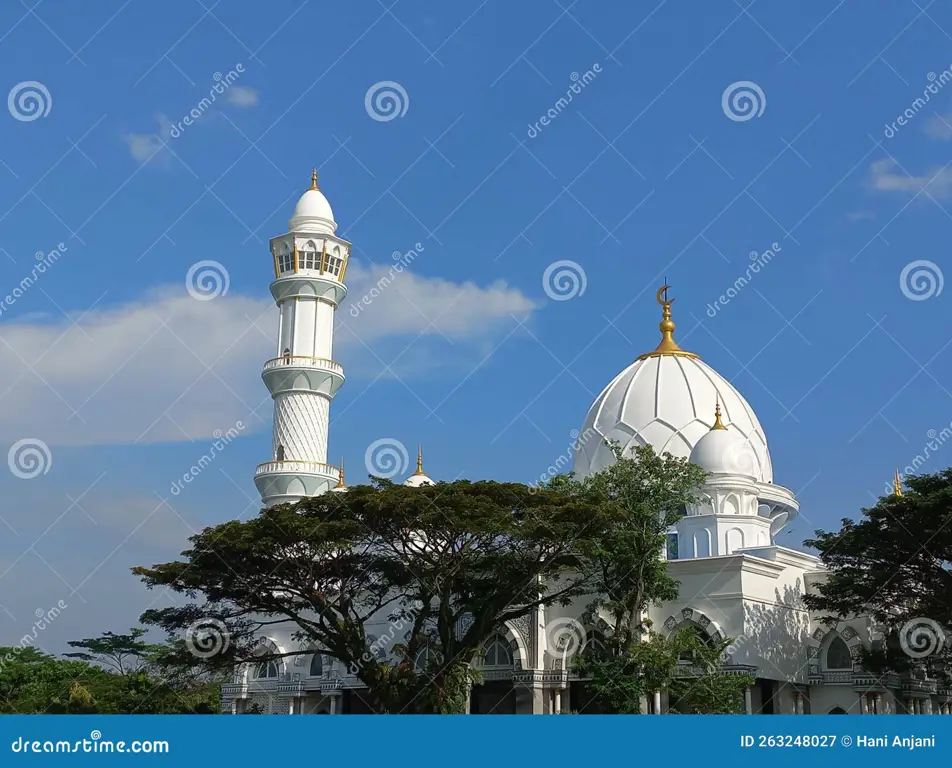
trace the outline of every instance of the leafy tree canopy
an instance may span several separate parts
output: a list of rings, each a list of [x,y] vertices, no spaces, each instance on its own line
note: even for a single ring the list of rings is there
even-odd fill
[[[860,521],[843,519],[839,532],[817,531],[814,539],[804,542],[817,549],[830,574],[817,593],[805,597],[809,609],[826,612],[829,623],[854,615],[869,615],[881,625],[886,642],[866,659],[873,665],[883,669],[904,670],[925,664],[937,672],[952,660],[952,488],[952,468],[937,473],[905,478],[908,489],[902,496],[892,495],[880,499],[874,507],[863,509]]]
[[[146,612],[141,619],[179,636],[199,619],[220,621],[227,639],[214,659],[181,657],[182,662],[230,664],[277,657],[275,651],[262,652],[256,641],[274,624],[292,625],[298,646],[282,655],[310,654],[315,646],[352,669],[373,694],[380,712],[462,712],[467,684],[472,680],[471,664],[483,644],[503,622],[524,616],[538,606],[562,602],[591,591],[590,561],[581,554],[597,550],[596,542],[619,521],[618,507],[599,502],[593,495],[510,483],[456,481],[413,489],[376,479],[370,484],[267,509],[252,520],[228,522],[195,535],[180,561],[133,569],[149,587],[165,587],[203,602]],[[393,646],[385,659],[369,651],[365,623],[383,616],[390,621]]]
[[[75,658],[100,665],[121,674],[138,671],[156,657],[165,647],[159,644],[149,644],[141,639],[147,632],[142,628],[132,628],[128,633],[118,634],[108,631],[99,637],[67,642],[69,647],[85,649],[81,652],[63,654],[68,658]]]

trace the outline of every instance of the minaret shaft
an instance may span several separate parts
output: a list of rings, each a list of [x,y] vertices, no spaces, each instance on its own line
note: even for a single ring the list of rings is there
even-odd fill
[[[298,202],[287,233],[271,240],[275,279],[270,287],[279,311],[276,357],[266,362],[262,375],[274,401],[274,415],[271,460],[257,467],[255,481],[265,506],[292,502],[330,490],[339,483],[340,470],[327,464],[329,418],[331,401],[344,380],[343,367],[333,360],[333,335],[335,311],[347,292],[342,280],[350,252],[350,243],[335,236],[336,225],[329,204],[312,177],[312,184]]]

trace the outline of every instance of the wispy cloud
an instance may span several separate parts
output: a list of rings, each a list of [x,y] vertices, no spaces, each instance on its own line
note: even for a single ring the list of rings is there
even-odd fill
[[[230,86],[227,95],[227,102],[232,105],[241,108],[248,108],[256,106],[259,102],[259,92],[249,86]]]
[[[168,152],[164,151],[165,144],[170,138],[173,126],[172,121],[163,113],[156,114],[157,132],[141,134],[124,134],[122,138],[128,146],[131,156],[140,163],[144,163],[157,160],[168,161]]]
[[[270,398],[259,377],[261,363],[274,356],[278,314],[271,299],[228,294],[202,302],[188,296],[184,283],[163,288],[127,304],[98,309],[62,320],[6,319],[0,331],[0,368],[5,374],[0,390],[0,439],[40,438],[49,444],[79,445],[149,443],[204,439],[241,421],[251,430],[270,428]],[[349,379],[375,379],[385,374],[408,378],[452,366],[465,376],[517,325],[513,316],[528,317],[536,305],[519,291],[498,283],[487,287],[422,277],[405,271],[354,318],[346,301],[338,311],[335,357],[345,365]],[[348,269],[347,280],[352,298],[369,293],[377,284],[379,274],[356,263]]]
[[[886,158],[873,163],[871,167],[872,188],[876,190],[888,192],[915,193],[926,191],[934,197],[947,197],[952,190],[952,167],[938,167],[921,176],[913,176],[900,168],[898,162],[890,158]]]

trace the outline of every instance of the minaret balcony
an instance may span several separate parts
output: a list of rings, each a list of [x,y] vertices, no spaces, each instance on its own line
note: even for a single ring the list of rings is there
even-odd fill
[[[324,463],[292,460],[266,462],[256,467],[254,480],[265,507],[277,504],[298,502],[301,498],[320,495],[337,485],[340,478],[340,468]]]
[[[308,391],[333,397],[343,384],[345,378],[342,365],[332,360],[310,356],[294,355],[287,355],[266,361],[261,376],[272,395],[292,391]]]

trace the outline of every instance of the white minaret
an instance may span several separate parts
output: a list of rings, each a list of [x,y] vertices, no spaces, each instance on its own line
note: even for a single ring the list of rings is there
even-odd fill
[[[337,226],[329,203],[319,188],[315,169],[310,187],[299,199],[289,223],[289,233],[271,239],[275,278],[270,288],[280,312],[276,356],[264,364],[262,377],[274,400],[273,446],[271,460],[258,466],[255,473],[255,482],[265,506],[297,501],[304,497],[319,495],[339,483],[340,469],[327,464],[329,412],[330,402],[344,381],[343,367],[333,360],[332,348],[335,311],[347,293],[343,282],[352,244],[334,236]]]

